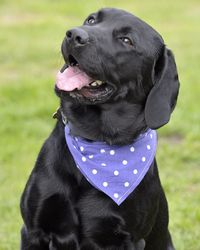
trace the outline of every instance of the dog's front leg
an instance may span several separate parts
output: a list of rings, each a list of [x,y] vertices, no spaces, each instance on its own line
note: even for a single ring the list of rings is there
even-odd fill
[[[79,244],[76,235],[72,233],[70,234],[65,234],[61,235],[55,234],[47,234],[40,230],[30,231],[27,230],[24,226],[21,231],[21,245],[20,249],[23,250],[64,250],[68,249],[73,250],[79,250]]]
[[[84,228],[82,240],[80,247],[81,250],[137,250],[145,250],[145,241],[142,239],[138,241],[135,241],[128,231],[126,231],[124,227],[124,223],[120,217],[111,215],[107,217],[92,218],[82,221],[84,223],[83,228]],[[91,212],[90,215],[91,217]]]
[[[49,245],[49,250],[64,250],[68,249],[73,250],[79,250],[79,244],[77,238],[75,234],[71,233],[72,234],[62,235],[53,235]]]
[[[132,242],[128,240],[129,241],[124,242],[124,244],[122,244],[120,248],[118,248],[116,249],[126,250],[144,250],[145,248],[145,242],[143,238],[136,243],[135,244]],[[81,245],[81,250],[107,250],[107,249],[111,250],[115,250],[117,246],[104,247],[106,248],[102,247],[100,248],[97,244],[90,240],[85,240]]]
[[[28,230],[26,226],[23,226],[21,232],[21,241],[20,250],[42,250],[46,249],[49,250],[49,244],[50,240],[48,236],[41,230],[40,229],[36,230]]]

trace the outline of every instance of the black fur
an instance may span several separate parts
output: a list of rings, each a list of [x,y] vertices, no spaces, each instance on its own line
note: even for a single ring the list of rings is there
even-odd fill
[[[140,250],[174,250],[168,228],[168,211],[166,198],[160,183],[156,161],[154,160],[150,169],[137,189],[119,206],[103,193],[91,186],[78,170],[65,142],[63,121],[59,119],[53,131],[42,147],[35,165],[27,184],[21,200],[21,210],[24,223],[22,230],[21,250]],[[56,93],[60,97],[62,111],[68,119],[72,128],[72,134],[80,136],[90,140],[103,140],[110,144],[127,144],[148,128],[158,128],[169,121],[171,112],[175,106],[179,86],[176,67],[172,53],[166,48],[160,35],[148,25],[136,17],[124,11],[115,9],[103,9],[93,15],[94,23],[85,21],[83,26],[69,31],[62,44],[62,53],[67,64],[70,54],[78,61],[80,68],[93,78],[106,81],[113,89],[112,95],[106,100],[91,101],[84,98],[73,98],[67,93],[56,88]],[[123,37],[129,37],[129,42],[125,43]]]

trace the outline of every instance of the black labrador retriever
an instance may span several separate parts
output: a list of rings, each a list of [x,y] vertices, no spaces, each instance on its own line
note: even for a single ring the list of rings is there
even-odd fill
[[[115,203],[110,197],[90,183],[76,166],[76,162],[67,145],[65,135],[65,127],[69,126],[71,138],[82,138],[90,145],[95,142],[101,142],[110,147],[116,146],[120,148],[131,144],[150,129],[156,129],[166,124],[169,120],[176,103],[179,87],[178,75],[173,54],[165,45],[162,38],[153,28],[133,15],[125,11],[111,8],[105,8],[89,16],[81,26],[68,31],[61,46],[65,64],[58,76],[55,90],[61,101],[60,107],[55,116],[58,120],[53,131],[42,147],[21,199],[21,210],[24,223],[22,230],[21,250],[71,250],[75,249],[88,250],[174,250],[168,227],[168,208],[166,199],[160,181],[156,161],[153,157],[148,170],[137,186],[120,205]],[[119,195],[114,193],[115,199]],[[104,187],[109,184],[103,183]]]

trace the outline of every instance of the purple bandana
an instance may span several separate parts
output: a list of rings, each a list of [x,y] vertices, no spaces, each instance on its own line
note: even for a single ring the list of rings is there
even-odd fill
[[[69,127],[66,124],[65,129],[65,138],[70,151],[76,163],[77,167],[85,177],[93,186],[106,194],[119,205],[126,199],[131,192],[133,192],[142,180],[149,169],[156,153],[157,139],[155,131],[150,129],[145,133],[140,135],[131,145],[119,146],[115,145],[111,146],[103,142],[91,142],[79,137],[73,137],[70,133]]]

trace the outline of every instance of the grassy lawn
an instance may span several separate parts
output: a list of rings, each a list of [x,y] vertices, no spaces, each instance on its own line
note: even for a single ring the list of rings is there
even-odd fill
[[[19,233],[22,222],[19,210],[19,200],[27,179],[33,166],[39,150],[44,140],[53,128],[55,121],[50,118],[58,105],[58,100],[53,92],[55,75],[62,64],[62,59],[60,51],[60,45],[66,30],[71,27],[81,24],[83,20],[89,13],[102,7],[109,6],[122,8],[134,13],[146,21],[162,34],[168,47],[175,52],[181,83],[181,88],[178,105],[169,124],[165,127],[159,130],[159,146],[157,155],[162,182],[166,192],[169,203],[170,215],[170,227],[177,250],[200,250],[200,244],[200,144],[200,78],[199,73],[200,47],[200,0],[159,0],[138,0],[128,1],[108,0],[67,1],[61,0],[57,1],[49,0],[38,1],[28,0],[0,0],[0,115],[0,199],[0,250],[12,250],[19,249]]]

